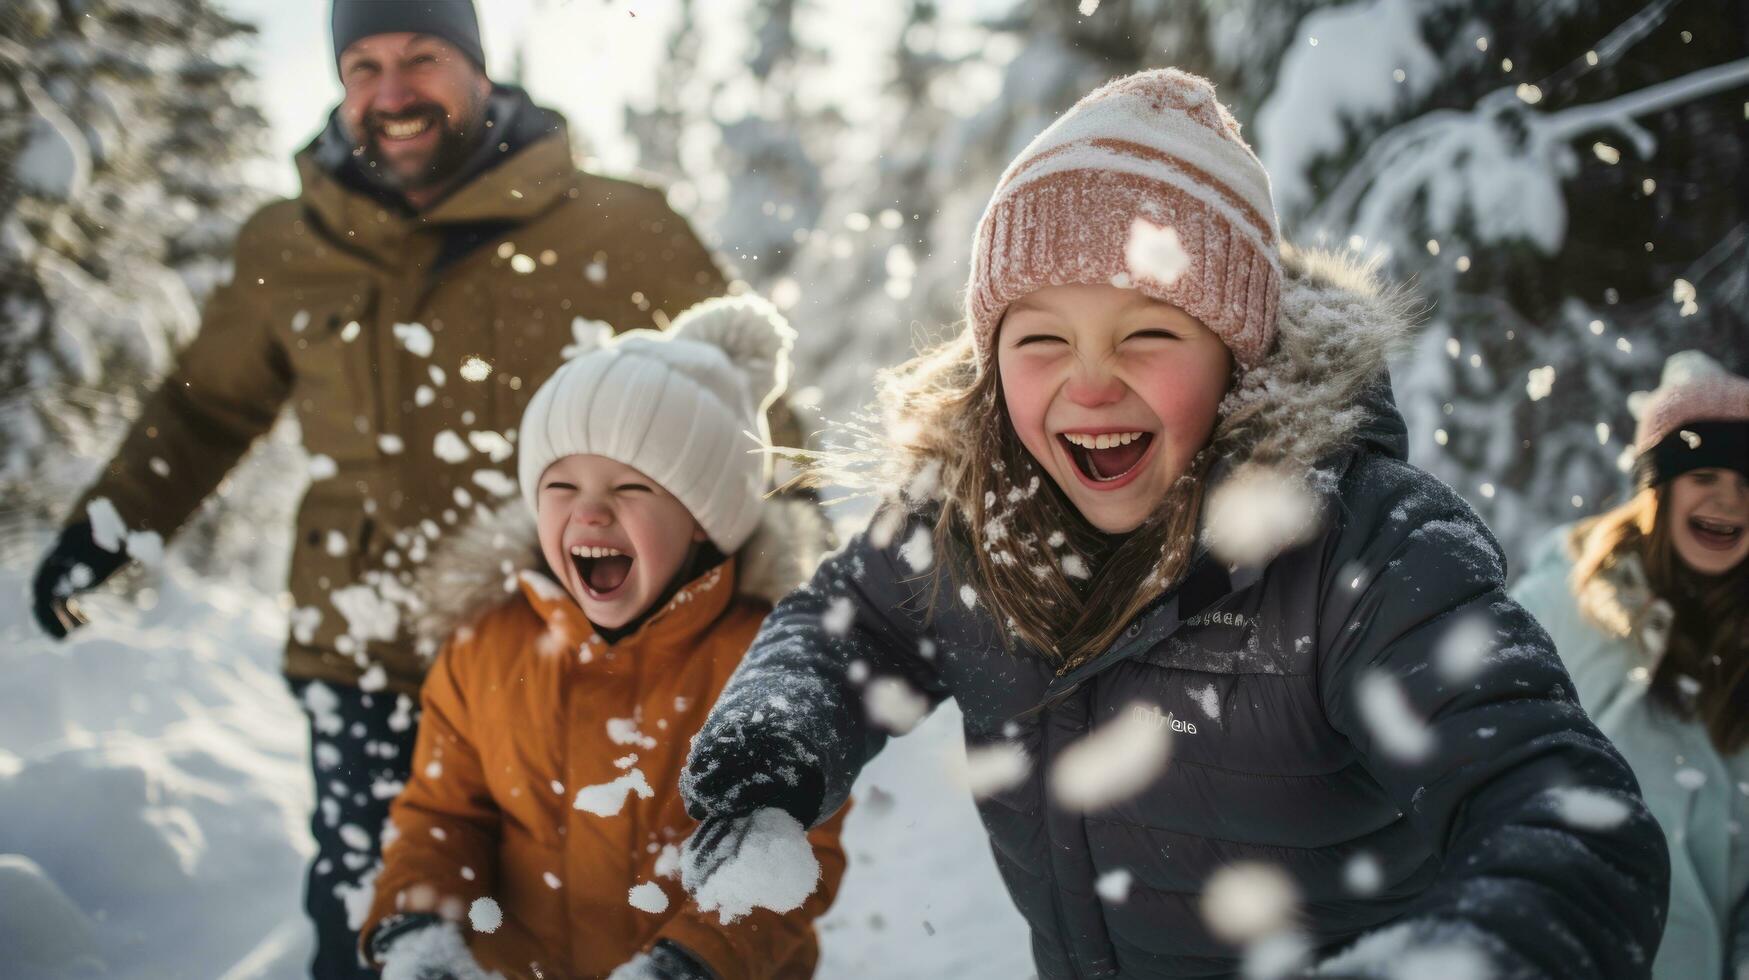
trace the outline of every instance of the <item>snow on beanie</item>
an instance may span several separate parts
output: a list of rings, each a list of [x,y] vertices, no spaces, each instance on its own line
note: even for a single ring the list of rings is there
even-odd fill
[[[1035,138],[1006,169],[977,229],[966,308],[981,362],[989,362],[999,321],[1011,302],[1038,288],[1055,285],[1108,283],[1131,287],[1186,310],[1219,335],[1243,367],[1256,366],[1273,345],[1281,280],[1279,234],[1267,173],[1206,79],[1174,69],[1160,69],[1116,79],[1089,94]]]
[[[1636,483],[1642,487],[1660,484],[1685,472],[1705,468],[1731,469],[1749,478],[1749,378],[1732,374],[1705,353],[1689,349],[1672,355],[1666,361],[1656,390],[1635,393],[1629,399],[1629,410],[1638,420],[1634,443]]]
[[[566,363],[534,394],[521,420],[518,439],[518,478],[526,503],[536,511],[539,478],[554,461],[572,454],[599,455],[636,468],[676,496],[723,554],[734,554],[752,534],[762,513],[768,466],[750,432],[766,438],[765,410],[787,385],[794,332],[773,305],[758,296],[746,295],[706,300],[679,315],[665,332],[642,329],[615,336],[604,325],[596,336],[579,341],[583,351]]]
[[[476,11],[472,0],[333,0],[331,22],[334,56],[337,65],[343,51],[357,40],[377,34],[409,32],[433,35],[453,44],[484,72],[485,60]]]

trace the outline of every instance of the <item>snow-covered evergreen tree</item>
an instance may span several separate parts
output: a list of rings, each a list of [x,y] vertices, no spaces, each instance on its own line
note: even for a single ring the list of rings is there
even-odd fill
[[[1741,17],[1727,0],[1662,0],[1649,4],[1576,0],[1560,3],[1361,0],[1305,16],[1258,118],[1259,142],[1289,234],[1383,255],[1393,276],[1411,279],[1432,308],[1421,346],[1397,371],[1398,395],[1411,424],[1412,458],[1449,481],[1477,505],[1516,560],[1548,526],[1595,511],[1625,486],[1615,462],[1633,435],[1627,394],[1653,385],[1664,356],[1686,347],[1704,348],[1740,371],[1745,368],[1745,217],[1741,175],[1749,163],[1743,111],[1749,68]]]
[[[8,524],[16,532],[66,516],[61,513],[118,441],[140,395],[169,369],[177,349],[193,335],[203,297],[229,274],[229,249],[237,226],[264,197],[245,183],[245,167],[264,147],[265,123],[250,97],[250,75],[237,59],[253,28],[229,17],[208,0],[107,0],[98,4],[19,0],[0,19],[0,481]],[[197,551],[219,548],[220,529],[211,524],[192,538]]]

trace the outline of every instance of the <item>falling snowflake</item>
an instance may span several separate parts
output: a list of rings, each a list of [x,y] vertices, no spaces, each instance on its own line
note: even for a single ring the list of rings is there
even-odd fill
[[[825,613],[821,617],[822,627],[831,635],[841,637],[849,633],[855,618],[855,606],[852,600],[846,597],[840,596],[831,600]]]
[[[864,703],[869,719],[882,728],[896,735],[904,735],[913,730],[927,714],[930,707],[928,699],[917,692],[905,681],[892,677],[881,677],[869,684],[865,690]]]
[[[603,817],[616,816],[622,811],[630,793],[644,799],[650,799],[655,795],[640,768],[632,770],[607,783],[584,787],[578,791],[573,802],[574,809]]]
[[[481,897],[474,900],[469,909],[469,921],[476,932],[491,934],[500,928],[503,922],[502,910],[496,901],[489,897]]]
[[[1100,898],[1111,904],[1122,904],[1127,900],[1133,881],[1132,872],[1120,868],[1104,873],[1097,879],[1095,889]]]
[[[1286,550],[1311,538],[1318,531],[1319,504],[1300,478],[1275,468],[1256,464],[1244,464],[1214,490],[1208,503],[1204,539],[1217,557],[1232,564],[1258,567]]]
[[[1627,820],[1631,812],[1629,806],[1616,797],[1601,790],[1585,787],[1560,787],[1549,791],[1556,799],[1557,812],[1563,821],[1577,830],[1607,831],[1615,828]]]
[[[571,359],[608,346],[615,335],[613,327],[604,321],[575,317],[572,322],[571,327],[573,342],[561,350],[561,356],[566,359]]]
[[[128,532],[128,528],[113,503],[107,497],[97,497],[90,501],[86,509],[87,518],[89,522],[93,541],[99,548],[107,552],[116,553],[122,549]]]
[[[446,429],[438,433],[434,440],[433,451],[437,458],[447,463],[457,464],[466,460],[471,454],[465,442],[455,431]]]
[[[998,742],[987,745],[966,748],[963,758],[964,769],[960,781],[968,788],[975,799],[981,799],[1017,786],[1025,780],[1031,769],[1031,760],[1023,747],[1009,742]]]
[[[1297,891],[1291,878],[1277,865],[1256,862],[1240,862],[1222,868],[1211,877],[1203,892],[1202,913],[1211,933],[1224,941],[1236,944],[1257,940],[1279,931],[1288,924],[1298,903]]]
[[[1526,386],[1526,391],[1530,401],[1537,401],[1547,396],[1551,393],[1555,378],[1555,371],[1554,366],[1545,366],[1530,370]]]
[[[1162,715],[1152,706],[1133,704],[1077,741],[1067,746],[1052,763],[1051,782],[1057,802],[1072,810],[1086,811],[1098,809],[1133,797],[1163,772],[1170,752],[1170,731],[1158,722]]]
[[[418,357],[429,357],[433,349],[433,338],[431,332],[421,323],[397,323],[392,328],[396,340],[408,351]]]
[[[634,886],[628,891],[628,902],[633,908],[652,914],[659,914],[667,910],[669,903],[669,898],[659,884],[652,882],[645,882]]]
[[[463,380],[471,382],[483,382],[493,371],[491,364],[476,355],[466,358],[459,369],[459,373]]]
[[[933,548],[933,538],[927,526],[919,525],[901,547],[899,555],[914,572],[920,574],[927,573],[934,563]]]
[[[1414,712],[1404,691],[1392,675],[1372,669],[1359,680],[1356,691],[1360,713],[1380,751],[1400,763],[1412,764],[1425,758],[1433,750],[1434,738],[1432,733]]]

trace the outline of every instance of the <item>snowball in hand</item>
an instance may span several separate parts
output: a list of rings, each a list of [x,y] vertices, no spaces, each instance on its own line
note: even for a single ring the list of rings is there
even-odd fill
[[[764,808],[740,820],[719,847],[733,850],[712,872],[707,864],[718,856],[687,851],[682,868],[682,882],[702,912],[716,911],[723,925],[730,924],[759,907],[786,914],[799,908],[818,885],[821,870],[804,828],[796,818],[779,808]]]

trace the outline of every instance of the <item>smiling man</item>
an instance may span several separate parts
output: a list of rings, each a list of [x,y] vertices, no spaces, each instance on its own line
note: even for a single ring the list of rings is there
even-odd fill
[[[336,0],[331,24],[343,99],[317,138],[297,156],[302,194],[262,208],[238,234],[233,280],[211,296],[201,327],[41,566],[35,585],[36,618],[51,635],[63,636],[82,621],[75,596],[127,563],[126,548],[92,529],[92,514],[169,538],[289,403],[311,456],[310,484],[298,516],[289,576],[290,621],[285,671],[309,712],[318,807],[312,824],[317,846],[306,901],[319,938],[313,973],[322,978],[362,976],[352,928],[367,906],[389,803],[406,776],[416,729],[414,699],[431,651],[416,649],[407,626],[420,610],[406,584],[435,542],[466,523],[476,508],[517,493],[514,430],[525,405],[574,341],[573,321],[604,321],[617,330],[664,327],[670,317],[725,288],[708,252],[658,190],[578,170],[562,117],[487,76],[475,10],[468,0]]]

